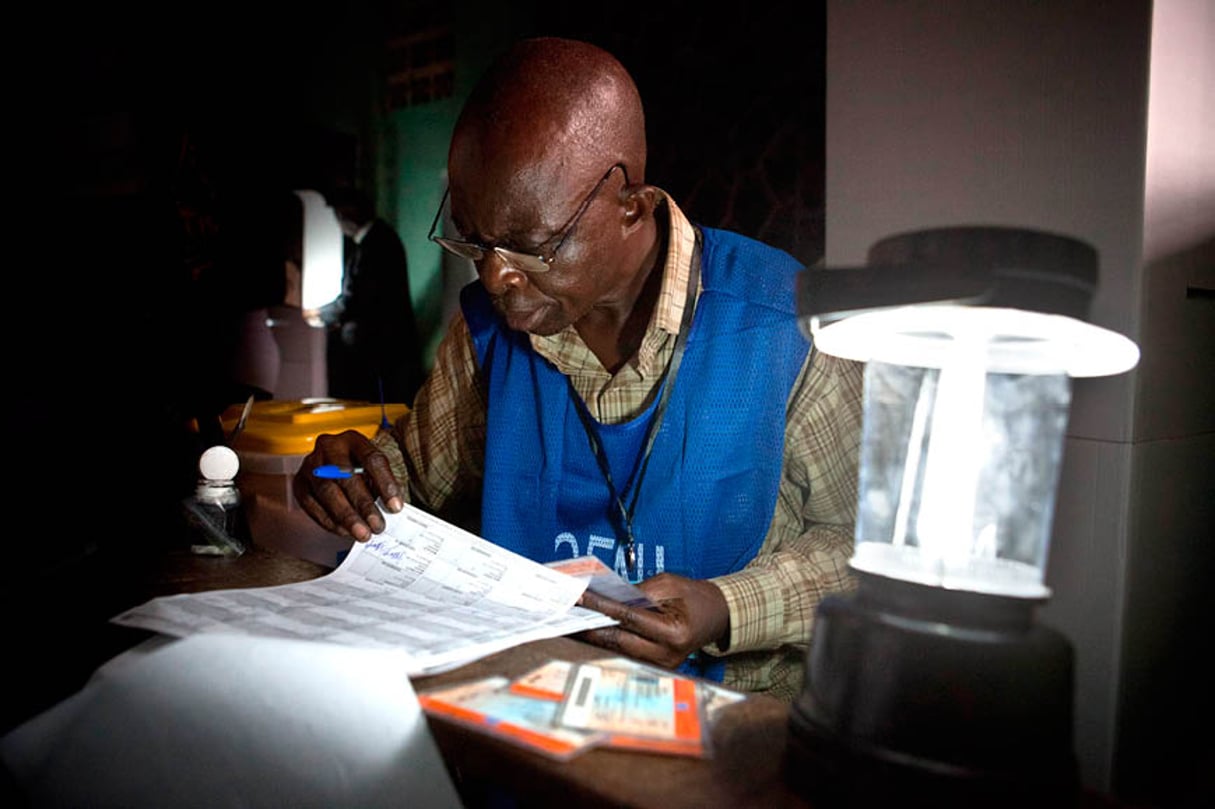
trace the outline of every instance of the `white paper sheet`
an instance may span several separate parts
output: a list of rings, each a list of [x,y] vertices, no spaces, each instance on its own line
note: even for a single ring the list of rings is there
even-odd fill
[[[182,637],[204,632],[227,632],[318,641],[362,647],[385,647],[403,650],[409,657],[410,676],[443,671],[516,644],[614,624],[614,619],[574,605],[587,582],[526,559],[408,505],[400,514],[384,513],[388,528],[367,542],[354,544],[349,555],[335,571],[315,580],[274,587],[214,591],[157,598],[111,619],[116,623]]]
[[[457,809],[461,804],[407,676],[408,658],[403,652],[227,634],[207,634],[169,642],[143,655],[129,657],[124,665],[101,669],[81,691],[20,726],[0,740],[0,757],[27,806],[144,809],[240,809],[280,807],[327,809],[331,807]]]

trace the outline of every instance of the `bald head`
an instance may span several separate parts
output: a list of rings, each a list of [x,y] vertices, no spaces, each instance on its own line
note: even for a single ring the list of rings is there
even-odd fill
[[[515,44],[491,65],[471,94],[455,127],[449,161],[453,187],[459,187],[463,176],[476,176],[479,183],[492,182],[508,193],[528,193],[529,186],[548,185],[560,177],[573,186],[583,188],[616,162],[625,163],[631,182],[643,183],[646,153],[644,113],[635,82],[618,60],[609,53],[586,42],[547,37],[523,40]]]
[[[588,43],[555,38],[521,40],[495,61],[471,94],[455,127],[448,159],[451,221],[463,241],[477,246],[481,254],[476,263],[479,279],[510,328],[548,336],[573,325],[607,368],[615,368],[632,353],[650,315],[657,286],[646,286],[661,253],[654,212],[662,192],[645,184],[645,123],[638,91],[627,71],[612,55]],[[546,268],[529,270],[513,262],[507,254],[539,257]]]

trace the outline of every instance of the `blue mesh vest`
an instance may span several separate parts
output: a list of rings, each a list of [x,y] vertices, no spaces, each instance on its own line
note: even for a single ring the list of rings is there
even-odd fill
[[[773,514],[781,472],[787,398],[810,348],[795,319],[795,279],[802,266],[788,254],[738,234],[703,227],[700,296],[680,367],[637,499],[633,523],[642,578],[665,571],[700,580],[740,570],[758,553]],[[532,349],[527,334],[507,329],[497,317],[480,282],[464,287],[460,301],[488,387],[488,421],[481,533],[486,539],[541,563],[593,553],[625,576],[623,551],[610,516],[616,509],[574,405],[566,378]],[[628,489],[654,409],[653,404],[633,420],[619,425],[595,425],[623,500],[632,496]]]

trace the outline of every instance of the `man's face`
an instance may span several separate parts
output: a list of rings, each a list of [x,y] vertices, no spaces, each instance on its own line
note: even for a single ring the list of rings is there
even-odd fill
[[[552,258],[543,271],[526,270],[512,264],[511,257],[489,249],[475,267],[496,308],[510,328],[544,336],[555,334],[579,320],[596,305],[608,305],[627,288],[631,273],[621,251],[621,191],[627,183],[623,169],[596,166],[597,174],[569,171],[554,176],[541,170],[512,172],[506,182],[461,183],[461,173],[453,171],[451,193],[453,220],[463,239],[487,247]]]

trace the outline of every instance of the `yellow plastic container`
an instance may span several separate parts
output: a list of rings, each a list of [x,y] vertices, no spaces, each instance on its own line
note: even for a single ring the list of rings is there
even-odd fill
[[[296,504],[292,491],[292,480],[304,457],[313,450],[318,435],[353,429],[370,438],[379,430],[385,416],[391,423],[409,410],[405,404],[388,404],[381,410],[380,404],[324,398],[254,402],[244,428],[232,444],[241,461],[237,481],[244,502],[254,543],[335,568],[352,544],[352,540],[324,530]],[[221,416],[225,432],[229,435],[238,423],[244,403],[231,406]]]
[[[382,414],[380,404],[327,398],[311,398],[297,400],[274,400],[254,402],[242,433],[238,435],[233,447],[238,453],[243,450],[279,455],[305,455],[312,451],[317,435],[355,429],[370,438],[375,434],[385,416],[391,423],[409,410],[404,404],[385,404]],[[225,432],[229,434],[238,422],[244,404],[234,404],[221,415]]]

